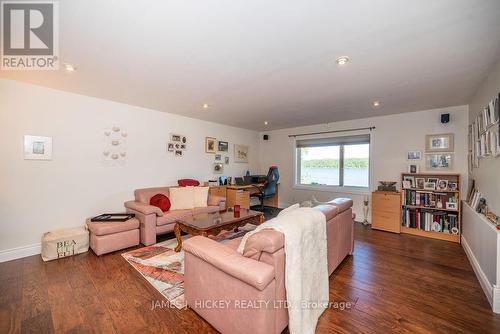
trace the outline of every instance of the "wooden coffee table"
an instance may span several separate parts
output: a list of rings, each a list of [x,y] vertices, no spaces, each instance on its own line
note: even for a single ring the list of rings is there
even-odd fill
[[[223,230],[233,230],[237,231],[238,227],[248,224],[260,225],[264,220],[263,213],[247,209],[241,208],[239,217],[236,217],[233,211],[226,210],[213,213],[199,214],[190,216],[177,220],[174,230],[178,244],[174,251],[179,252],[182,248],[181,231],[190,234],[194,236],[198,235],[205,236],[218,234]]]

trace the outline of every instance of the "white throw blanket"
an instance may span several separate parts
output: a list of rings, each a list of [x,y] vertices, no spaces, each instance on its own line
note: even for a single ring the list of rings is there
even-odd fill
[[[238,252],[243,253],[247,239],[253,234],[263,229],[273,229],[283,233],[285,241],[285,284],[288,304],[289,328],[291,334],[311,334],[315,332],[318,319],[325,309],[329,300],[329,283],[328,278],[326,222],[325,216],[321,211],[311,208],[291,208],[277,217],[266,222],[244,236],[238,248]]]

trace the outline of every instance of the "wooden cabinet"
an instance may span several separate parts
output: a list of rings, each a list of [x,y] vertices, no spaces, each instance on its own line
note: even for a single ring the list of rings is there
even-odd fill
[[[372,228],[396,233],[400,233],[401,217],[401,194],[398,192],[392,192],[376,191],[372,193]]]
[[[227,187],[226,206],[228,207],[232,207],[237,204],[238,205],[242,208],[250,209],[250,191],[240,189],[228,188]]]
[[[213,186],[209,188],[209,193],[210,195],[217,196],[226,197],[226,186]]]

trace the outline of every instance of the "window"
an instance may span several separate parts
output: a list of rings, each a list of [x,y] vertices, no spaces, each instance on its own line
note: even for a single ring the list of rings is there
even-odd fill
[[[369,157],[370,135],[360,135],[356,136],[312,139],[296,140],[297,174],[296,185],[317,186],[358,187],[369,188]]]

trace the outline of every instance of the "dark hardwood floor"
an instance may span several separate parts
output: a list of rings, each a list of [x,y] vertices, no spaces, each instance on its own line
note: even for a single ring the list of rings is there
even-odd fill
[[[330,301],[350,302],[354,305],[350,309],[330,308],[321,316],[316,333],[500,333],[500,316],[492,312],[461,246],[457,244],[405,235],[397,235],[378,231],[356,224],[355,231],[356,242],[354,255],[345,260],[330,278]],[[119,252],[99,257],[90,252],[73,257],[44,263],[38,255],[0,264],[0,333],[91,333],[211,333],[216,331],[193,311],[162,308],[151,310],[152,301],[162,300],[162,296],[153,288],[121,257]]]

